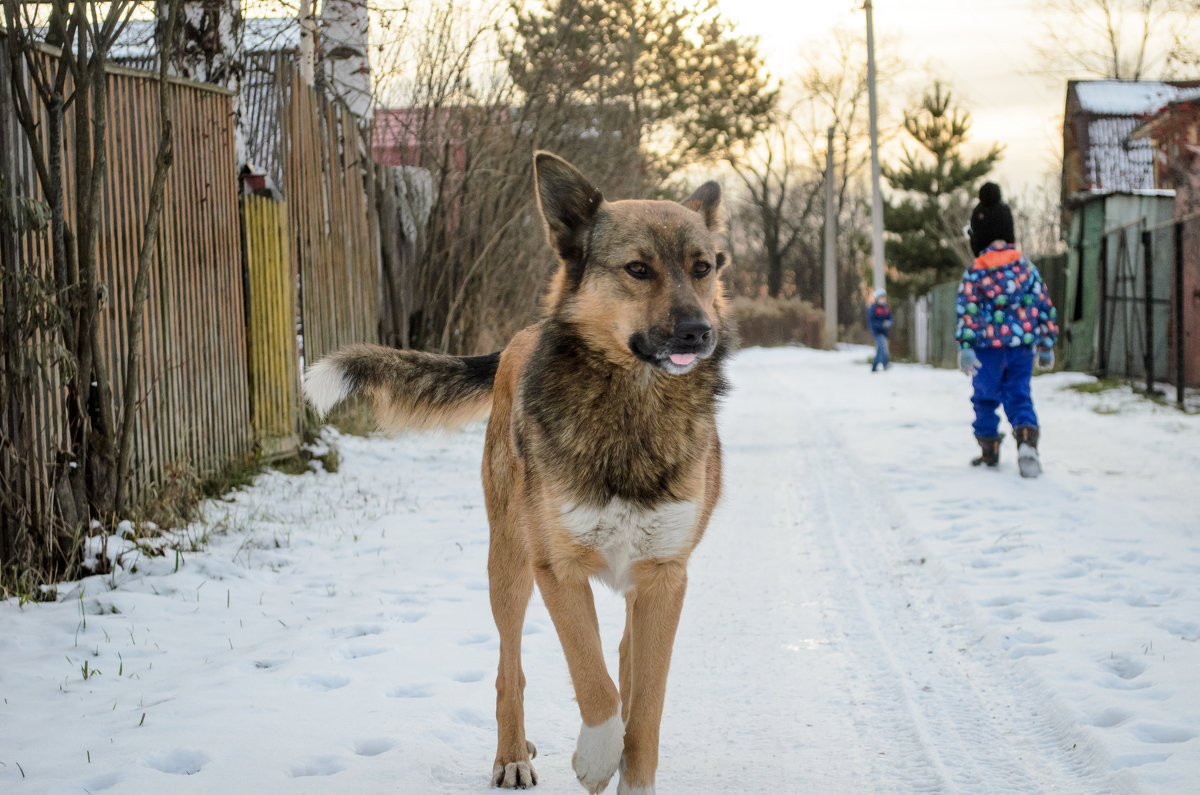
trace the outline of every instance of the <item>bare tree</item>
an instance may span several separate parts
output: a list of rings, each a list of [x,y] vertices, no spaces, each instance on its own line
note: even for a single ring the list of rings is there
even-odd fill
[[[1195,0],[1041,0],[1031,6],[1042,24],[1042,32],[1034,43],[1042,60],[1051,71],[1085,75],[1091,77],[1135,80],[1158,76],[1161,71],[1169,67],[1172,59],[1179,60],[1188,49],[1188,35],[1196,8]]]
[[[837,29],[820,48],[806,49],[803,69],[784,84],[784,93],[793,98],[787,112],[774,117],[771,129],[758,147],[749,148],[731,163],[746,189],[738,212],[745,251],[739,269],[763,274],[760,281],[735,272],[735,282],[746,294],[755,295],[764,282],[767,294],[775,295],[774,284],[782,294],[796,293],[819,305],[823,303],[823,214],[824,166],[828,127],[834,127],[835,192],[838,223],[839,318],[858,318],[863,307],[863,270],[869,237],[866,187],[863,177],[869,161],[865,43],[861,34]],[[898,66],[885,41],[877,48],[879,83],[886,87]],[[893,133],[885,127],[885,139]]]
[[[746,273],[762,272],[765,277],[765,293],[772,298],[779,297],[784,290],[784,272],[796,256],[798,250],[810,247],[815,213],[821,213],[822,180],[807,158],[798,161],[795,152],[797,141],[792,113],[781,113],[758,145],[750,148],[740,156],[729,155],[728,163],[741,182],[744,192],[739,213],[739,228],[757,268],[744,270],[739,276],[744,280]],[[791,289],[810,299],[820,293],[819,286],[800,283],[798,270],[797,279]],[[742,289],[753,295],[758,293],[758,283],[743,281]]]

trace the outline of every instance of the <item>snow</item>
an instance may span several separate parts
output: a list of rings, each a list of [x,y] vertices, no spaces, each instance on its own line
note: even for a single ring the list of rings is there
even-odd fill
[[[1196,89],[1182,87],[1159,81],[1096,80],[1075,82],[1075,87],[1078,100],[1082,109],[1087,112],[1110,115],[1130,115],[1145,114],[1157,110],[1173,100],[1181,98],[1190,98],[1196,94]]]
[[[730,365],[734,390],[721,413],[726,482],[724,499],[692,561],[663,720],[658,789],[662,793],[1192,792],[1200,765],[1200,417],[1153,404],[1123,388],[1089,395],[1067,387],[1094,380],[1074,372],[1035,378],[1045,474],[1037,480],[1019,479],[1011,440],[996,471],[974,469],[968,382],[959,372],[902,364],[872,375],[867,348],[851,346],[833,353],[793,348],[745,350]],[[489,613],[486,520],[478,474],[484,429],[477,425],[452,436],[327,437],[341,452],[339,473],[263,474],[252,487],[206,506],[207,521],[178,534],[178,554],[115,539],[98,552],[121,560],[114,573],[61,584],[54,603],[0,602],[0,792],[485,793],[492,769],[497,638]],[[536,593],[525,624],[526,719],[542,793],[582,793],[570,764],[580,723],[554,627]],[[597,586],[598,610],[611,669],[624,615],[621,598]]]

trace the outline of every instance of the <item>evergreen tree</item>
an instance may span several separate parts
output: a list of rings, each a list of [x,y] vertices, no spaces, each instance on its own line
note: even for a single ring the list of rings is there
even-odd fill
[[[905,113],[904,129],[921,147],[915,153],[906,146],[899,167],[884,167],[883,174],[895,194],[884,208],[884,226],[890,237],[885,243],[886,261],[894,271],[892,291],[900,296],[921,295],[937,283],[957,279],[971,255],[961,228],[966,223],[973,200],[975,184],[992,170],[1002,155],[1003,148],[996,144],[982,157],[971,159],[962,153],[971,125],[970,114],[954,104],[950,90],[936,81],[923,96],[919,107]]]

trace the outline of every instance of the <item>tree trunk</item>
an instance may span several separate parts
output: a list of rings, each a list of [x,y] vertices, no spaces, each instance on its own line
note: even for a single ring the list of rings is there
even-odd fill
[[[160,37],[159,88],[160,133],[141,247],[139,251],[133,298],[129,314],[129,347],[127,353],[119,438],[117,444],[114,506],[119,516],[124,514],[130,490],[130,473],[133,427],[141,392],[141,372],[145,309],[148,290],[150,265],[154,257],[160,221],[162,214],[167,176],[173,163],[173,102],[168,73],[180,0],[169,0],[164,30]]]

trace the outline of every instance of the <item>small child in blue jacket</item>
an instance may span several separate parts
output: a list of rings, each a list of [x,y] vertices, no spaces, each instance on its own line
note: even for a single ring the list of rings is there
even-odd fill
[[[1030,388],[1035,355],[1039,369],[1050,369],[1054,361],[1053,349],[1058,333],[1056,313],[1038,269],[1015,248],[1011,211],[1002,201],[998,185],[989,182],[980,187],[978,204],[972,214],[969,234],[975,259],[964,274],[957,298],[959,368],[973,379],[974,431],[982,452],[971,464],[998,467],[1001,440],[997,410],[1002,404],[1018,446],[1018,465],[1022,477],[1037,477],[1042,471],[1038,452],[1039,428]]]
[[[874,294],[874,301],[868,309],[868,320],[871,332],[876,342],[876,353],[872,365],[872,372],[876,371],[881,366],[886,370],[889,366],[889,357],[888,342],[893,322],[892,312],[887,303],[886,291],[882,289],[877,289]]]

